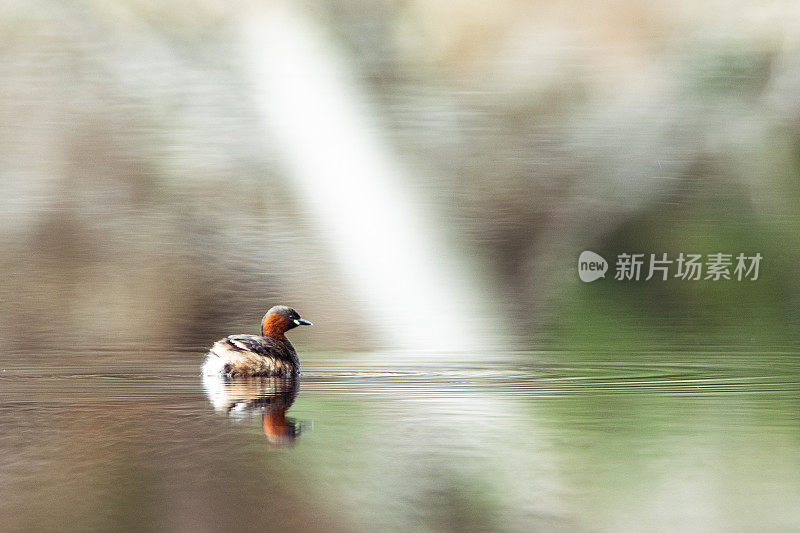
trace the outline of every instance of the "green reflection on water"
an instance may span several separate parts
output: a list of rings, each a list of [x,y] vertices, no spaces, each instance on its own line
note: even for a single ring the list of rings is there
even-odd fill
[[[89,369],[8,368],[0,379],[0,451],[4,458],[0,499],[8,529],[116,529],[130,527],[181,529],[392,530],[616,531],[665,530],[791,530],[800,525],[800,511],[792,504],[800,495],[800,430],[798,354],[530,352],[485,354],[485,362],[442,363],[409,359],[400,354],[306,355],[300,387],[286,414],[304,428],[290,447],[275,446],[261,417],[287,405],[269,400],[269,387],[236,385],[237,399],[246,401],[251,387],[255,398],[234,417],[212,405],[197,370],[179,353],[168,373],[124,364],[93,375]]]

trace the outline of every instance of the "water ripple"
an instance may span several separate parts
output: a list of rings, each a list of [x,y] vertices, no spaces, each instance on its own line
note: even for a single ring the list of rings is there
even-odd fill
[[[426,397],[471,394],[496,394],[513,397],[526,397],[580,394],[683,394],[692,395],[797,393],[800,388],[795,364],[770,364],[760,359],[743,362],[742,358],[714,359],[671,363],[615,361],[596,361],[564,362],[532,357],[519,361],[440,365],[435,361],[413,362],[362,357],[352,357],[334,361],[303,363],[302,388],[305,394],[420,396]],[[137,366],[53,367],[26,367],[8,368],[0,374],[0,398],[5,402],[69,402],[102,400],[109,402],[144,401],[163,401],[180,402],[188,393],[199,397],[203,393],[197,365],[176,365],[156,369]]]

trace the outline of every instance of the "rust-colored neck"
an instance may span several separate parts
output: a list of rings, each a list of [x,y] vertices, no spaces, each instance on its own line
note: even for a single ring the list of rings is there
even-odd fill
[[[284,409],[275,412],[265,413],[262,417],[262,426],[264,434],[272,440],[291,435],[291,428],[289,423],[286,418],[286,410]]]
[[[285,317],[276,313],[272,313],[265,317],[262,322],[262,335],[268,337],[284,341],[288,340],[284,334],[290,327],[289,320]]]

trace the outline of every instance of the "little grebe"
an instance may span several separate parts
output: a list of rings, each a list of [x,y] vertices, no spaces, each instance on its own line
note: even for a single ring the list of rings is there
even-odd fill
[[[309,321],[302,319],[294,309],[279,304],[268,311],[262,321],[261,336],[253,335],[233,335],[216,342],[208,353],[203,368],[203,374],[223,375],[228,377],[245,376],[295,376],[299,370],[299,361],[296,351],[285,335],[287,331],[300,325],[313,325]]]

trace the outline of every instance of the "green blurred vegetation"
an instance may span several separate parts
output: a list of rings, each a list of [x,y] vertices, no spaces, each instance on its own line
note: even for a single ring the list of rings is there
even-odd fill
[[[554,347],[635,350],[639,349],[767,351],[797,350],[800,346],[800,284],[797,274],[800,257],[798,218],[765,216],[752,201],[744,187],[734,180],[721,177],[716,181],[706,181],[701,189],[688,191],[686,197],[664,198],[620,226],[591,248],[610,261],[606,278],[589,284],[571,283],[556,311],[550,344]],[[674,278],[679,253],[709,255],[717,252],[728,253],[734,257],[740,253],[750,256],[760,252],[762,258],[757,280],[685,280]],[[621,253],[645,253],[640,281],[614,279],[616,256]],[[655,254],[658,260],[665,251],[671,261],[669,279],[663,281],[660,274],[645,282],[650,254]]]
[[[798,347],[800,292],[796,266],[800,255],[800,50],[798,20],[790,4],[749,5],[727,10],[719,6],[619,0],[611,10],[588,3],[470,2],[460,6],[421,0],[397,4],[288,2],[285,7],[329,39],[330,61],[344,64],[379,137],[396,157],[410,197],[432,211],[447,252],[459,251],[479,274],[477,284],[488,295],[486,305],[516,326],[496,333],[512,348],[723,348],[792,350]],[[256,331],[259,314],[276,300],[293,304],[320,325],[303,342],[319,350],[383,348],[383,341],[343,278],[348,267],[335,260],[327,228],[313,222],[313,209],[298,192],[255,102],[251,68],[243,56],[242,28],[252,19],[270,14],[271,5],[256,2],[241,6],[208,0],[190,8],[184,3],[140,0],[76,3],[14,1],[8,3],[1,26],[0,158],[0,335],[9,346],[37,346],[43,353],[78,340],[99,346],[123,343],[204,345],[224,333]],[[576,255],[587,248],[612,258],[618,253],[761,253],[764,257],[758,282],[577,282]]]

